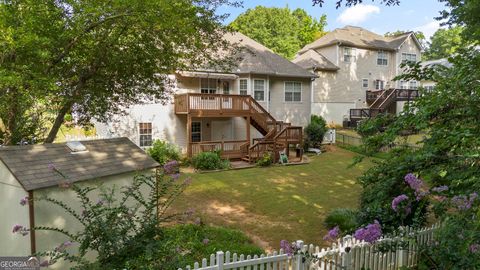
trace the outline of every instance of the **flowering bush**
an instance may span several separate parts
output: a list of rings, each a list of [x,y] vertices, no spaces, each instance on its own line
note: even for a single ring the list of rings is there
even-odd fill
[[[168,143],[169,142],[159,140],[155,140],[152,145],[152,147],[148,148],[147,152],[151,157],[162,165],[163,165],[170,161],[179,161],[181,157],[180,151],[176,145]]]
[[[223,160],[219,152],[203,152],[198,154],[192,158],[192,165],[197,169],[204,170],[208,170],[225,169],[230,167],[230,164],[228,160]]]

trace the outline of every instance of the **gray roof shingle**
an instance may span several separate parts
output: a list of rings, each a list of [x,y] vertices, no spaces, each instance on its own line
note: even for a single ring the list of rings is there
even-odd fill
[[[84,152],[72,153],[65,143],[45,144],[41,145],[19,146],[8,146],[0,148],[0,159],[21,184],[25,190],[29,191],[58,185],[66,181],[71,182],[83,181],[102,177],[154,168],[160,166],[157,162],[150,157],[141,149],[127,138],[114,138],[80,142],[88,149]],[[51,164],[60,172],[65,175],[66,179],[50,168]]]
[[[311,49],[306,52],[298,56],[292,61],[303,68],[307,69],[324,70],[331,71],[335,71],[339,69],[339,67],[334,64],[330,61],[324,56],[320,53],[312,49]]]

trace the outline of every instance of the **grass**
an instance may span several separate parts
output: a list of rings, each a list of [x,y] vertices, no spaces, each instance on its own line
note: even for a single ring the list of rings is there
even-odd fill
[[[201,174],[192,174],[192,183],[175,203],[175,210],[182,211],[192,207],[206,224],[229,227],[243,231],[259,245],[266,249],[278,249],[280,240],[285,239],[291,241],[301,239],[308,243],[323,244],[322,239],[326,232],[323,222],[327,213],[332,209],[342,207],[356,208],[361,190],[360,186],[356,184],[355,179],[372,164],[369,159],[353,168],[348,168],[356,154],[340,148],[332,147],[330,151],[311,158],[311,163],[306,165],[290,166],[280,166],[227,171]]]

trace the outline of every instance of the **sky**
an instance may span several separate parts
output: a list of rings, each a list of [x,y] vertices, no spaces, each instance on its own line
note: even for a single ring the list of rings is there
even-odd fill
[[[406,30],[421,31],[426,35],[427,39],[439,28],[439,22],[433,19],[439,15],[439,11],[444,10],[444,4],[434,0],[401,0],[400,6],[387,6],[380,4],[380,0],[372,1],[365,0],[363,4],[347,8],[343,6],[338,9],[335,8],[335,0],[325,0],[325,4],[321,7],[317,6],[312,6],[312,2],[308,0],[243,0],[243,8],[223,7],[218,10],[219,13],[228,13],[232,15],[226,20],[227,24],[232,21],[240,14],[249,8],[253,8],[258,5],[270,7],[284,7],[288,6],[291,9],[302,8],[307,11],[310,15],[318,19],[323,14],[327,14],[327,25],[326,30],[331,30],[348,25],[353,25],[362,27],[379,34],[383,34],[398,30]]]

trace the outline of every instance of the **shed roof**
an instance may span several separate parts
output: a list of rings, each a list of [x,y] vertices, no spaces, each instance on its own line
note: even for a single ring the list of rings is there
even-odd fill
[[[103,177],[154,168],[160,165],[150,157],[141,149],[127,138],[114,138],[80,142],[87,148],[84,152],[73,153],[65,143],[19,146],[8,146],[0,148],[0,160],[7,166],[10,171],[27,191],[35,190],[48,187],[57,186],[65,181],[74,182],[96,179]],[[65,177],[60,176],[61,172]],[[56,172],[57,169],[60,173]]]

